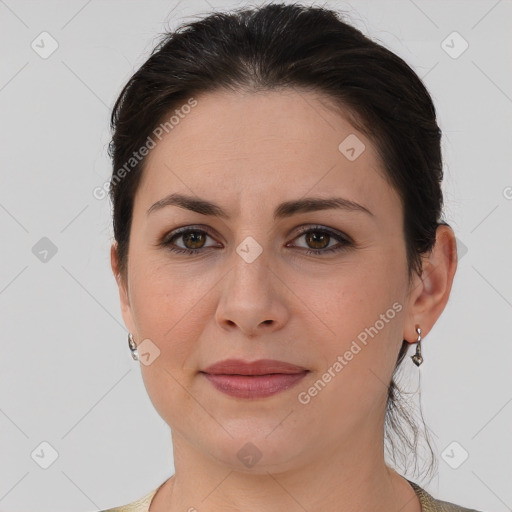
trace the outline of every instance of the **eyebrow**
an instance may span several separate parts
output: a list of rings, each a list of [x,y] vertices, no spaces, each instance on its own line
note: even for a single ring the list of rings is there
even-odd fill
[[[348,211],[363,212],[371,216],[375,216],[372,212],[362,205],[348,199],[337,197],[324,198],[312,197],[288,201],[282,203],[277,206],[274,212],[274,220],[286,218],[296,214],[329,209],[340,209]],[[230,220],[229,215],[218,205],[210,201],[195,197],[181,194],[173,193],[154,203],[146,212],[147,215],[168,206],[175,206],[208,216],[213,216]]]

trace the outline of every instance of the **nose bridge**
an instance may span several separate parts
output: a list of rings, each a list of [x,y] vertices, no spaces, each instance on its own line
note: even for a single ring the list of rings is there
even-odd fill
[[[274,244],[271,238],[272,231],[268,222],[270,214],[261,201],[254,198],[263,196],[252,194],[246,197],[242,194],[239,198],[240,205],[237,224],[233,229],[234,237],[234,244],[229,263],[232,267],[228,280],[231,295],[235,294],[241,306],[250,295],[253,308],[256,301],[262,301],[264,294],[270,301],[270,295],[273,289],[272,282],[275,277],[270,270],[270,266],[274,265],[272,252]]]
[[[270,234],[268,222],[269,214],[259,200],[255,202],[255,197],[253,194],[251,198],[240,197],[240,205],[238,222],[234,228],[234,264],[237,270],[248,270],[250,274],[263,271],[265,266],[269,259],[269,252],[273,244],[270,238]]]
[[[229,264],[231,268],[223,285],[216,315],[217,321],[224,328],[236,326],[247,335],[255,334],[259,328],[274,329],[282,327],[285,323],[287,316],[286,307],[280,299],[278,287],[275,286],[276,282],[275,270],[271,270],[269,265],[272,265],[271,244],[266,242],[262,244],[255,237],[263,237],[261,229],[256,236],[242,234],[241,239],[229,258]]]
[[[235,247],[232,260],[233,270],[231,278],[237,285],[244,289],[246,294],[250,294],[254,291],[258,291],[260,287],[268,289],[270,253],[270,244],[261,240],[264,234],[256,235],[260,239],[261,243],[251,235],[244,235],[241,241]]]

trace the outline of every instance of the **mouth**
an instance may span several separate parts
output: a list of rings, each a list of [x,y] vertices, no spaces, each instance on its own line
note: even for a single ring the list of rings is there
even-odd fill
[[[238,375],[253,376],[275,374],[294,374],[301,373],[308,370],[306,368],[282,361],[267,359],[262,359],[251,362],[240,359],[228,359],[218,362],[201,371],[211,375],[221,374],[226,375]]]
[[[309,373],[308,369],[282,361],[270,360],[260,360],[252,362],[248,362],[238,359],[231,359],[219,362],[200,372],[217,390],[232,397],[249,399],[269,397],[293,387]]]

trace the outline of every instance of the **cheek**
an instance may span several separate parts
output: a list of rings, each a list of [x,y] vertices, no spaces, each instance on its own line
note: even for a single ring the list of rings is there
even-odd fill
[[[195,285],[181,272],[171,272],[156,265],[152,269],[149,264],[143,268],[139,267],[138,272],[134,272],[131,288],[131,301],[133,314],[138,330],[140,339],[149,338],[160,350],[159,358],[154,363],[170,369],[182,369],[186,363],[187,358],[193,347],[192,339],[199,338],[202,319],[197,315],[204,315],[204,309],[201,305],[201,301],[204,294],[204,287]]]
[[[161,269],[153,272],[140,273],[133,283],[132,302],[137,324],[141,338],[148,338],[158,347],[159,355],[148,365],[141,364],[142,377],[149,397],[159,415],[169,425],[180,425],[186,417],[188,422],[197,416],[196,421],[204,420],[198,411],[197,404],[186,390],[191,388],[196,369],[192,368],[195,351],[206,321],[206,316],[212,314],[206,312],[201,299],[204,295],[204,288],[191,285],[190,280],[185,278],[182,273],[165,271]]]
[[[189,383],[185,381],[182,374],[178,370],[168,367],[166,363],[161,360],[164,355],[148,366],[141,365],[142,376],[145,388],[152,404],[164,422],[181,432],[185,432],[190,426],[195,424],[200,425],[204,424],[205,418],[204,412],[202,408],[198,406],[198,402],[195,398],[193,392],[187,391],[190,387]]]
[[[318,340],[317,360],[322,362],[317,366],[316,379],[307,384],[312,387],[299,390],[311,397],[311,403],[304,408],[305,415],[322,417],[328,414],[331,422],[338,425],[340,429],[349,432],[362,428],[369,415],[380,413],[380,408],[385,406],[388,386],[395,366],[395,362],[402,339],[403,305],[396,294],[385,287],[363,286],[365,282],[371,283],[370,274],[366,274],[365,279],[355,274],[343,281],[342,290],[329,290],[329,300],[324,303],[322,318],[332,332]]]
[[[323,363],[328,369],[341,355],[346,362],[343,372],[350,375],[353,382],[365,380],[372,371],[386,383],[393,370],[397,354],[402,342],[403,326],[403,314],[405,310],[406,263],[400,254],[381,250],[368,257],[360,264],[351,267],[349,271],[338,274],[335,279],[324,284],[322,293],[310,298],[314,301],[316,311],[323,312],[320,316],[329,329],[329,335],[324,338]]]

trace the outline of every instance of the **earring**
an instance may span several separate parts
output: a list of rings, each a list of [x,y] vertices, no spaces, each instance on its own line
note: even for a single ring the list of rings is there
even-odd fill
[[[133,339],[132,333],[129,333],[128,336],[128,341],[129,347],[131,351],[132,355],[132,357],[134,360],[138,360],[139,359],[138,356],[137,347]]]
[[[415,364],[419,367],[422,363],[423,362],[423,358],[421,354],[421,344],[420,346],[421,340],[421,329],[417,326],[416,331],[418,334],[416,349],[416,354],[412,356],[411,357],[411,358]]]

